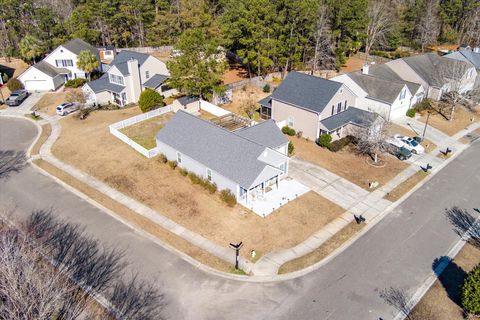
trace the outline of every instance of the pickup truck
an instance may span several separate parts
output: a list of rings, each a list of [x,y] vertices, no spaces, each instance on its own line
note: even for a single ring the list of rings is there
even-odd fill
[[[403,161],[408,159],[412,156],[412,152],[408,149],[403,146],[399,145],[399,143],[397,142],[387,141],[389,142],[391,147],[390,149],[390,153],[399,159]]]
[[[12,92],[10,96],[7,98],[6,103],[9,106],[18,106],[29,96],[28,91],[24,90],[17,90],[13,92]]]

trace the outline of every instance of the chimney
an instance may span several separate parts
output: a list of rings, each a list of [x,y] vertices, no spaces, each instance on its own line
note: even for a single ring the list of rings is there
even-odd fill
[[[362,67],[362,73],[368,75],[369,73],[369,66],[370,65],[366,64]]]
[[[480,53],[480,47],[474,47],[473,50],[474,53]]]
[[[131,58],[131,59],[127,61],[127,63],[129,74],[129,84],[127,87],[130,93],[130,101],[135,102],[137,102],[139,98],[141,91],[141,81],[138,62],[136,59]]]

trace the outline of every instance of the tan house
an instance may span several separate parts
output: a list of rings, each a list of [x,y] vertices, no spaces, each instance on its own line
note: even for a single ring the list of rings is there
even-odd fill
[[[172,106],[172,111],[176,112],[180,110],[182,110],[186,112],[195,114],[199,112],[200,112],[200,100],[198,97],[188,96],[183,96],[173,101]]]
[[[280,125],[286,125],[302,133],[303,137],[315,140],[322,134],[326,133],[331,134],[333,139],[341,138],[347,134],[346,128],[350,126],[364,127],[377,116],[373,113],[353,107],[357,97],[345,84],[297,72],[291,71],[280,86],[269,96],[260,101],[262,118],[275,120]]]

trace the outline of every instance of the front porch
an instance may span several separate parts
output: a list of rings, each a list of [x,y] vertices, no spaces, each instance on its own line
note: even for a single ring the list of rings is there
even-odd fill
[[[310,190],[310,189],[294,179],[288,177],[281,180],[276,180],[269,185],[268,183],[263,183],[256,187],[251,189],[242,196],[239,203],[252,211],[256,214],[262,217],[266,217],[282,206],[302,195]]]

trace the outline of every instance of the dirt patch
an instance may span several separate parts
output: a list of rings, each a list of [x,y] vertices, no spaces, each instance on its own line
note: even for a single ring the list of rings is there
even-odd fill
[[[41,134],[39,138],[31,150],[31,155],[35,155],[39,154],[40,149],[42,145],[43,145],[50,135],[52,130],[50,124],[45,124],[41,126],[42,130]]]
[[[358,155],[348,148],[338,152],[332,152],[326,149],[320,147],[314,143],[303,138],[289,137],[293,144],[295,149],[294,154],[303,159],[316,164],[348,180],[369,191],[373,191],[369,187],[369,183],[373,181],[378,181],[380,186],[385,184],[402,171],[409,165],[389,155],[384,155],[380,158],[385,162],[385,166],[380,168],[371,166],[366,161],[367,157]]]
[[[388,200],[393,202],[398,200],[409,191],[416,185],[426,177],[430,174],[422,170],[420,170],[406,180],[401,183],[391,191],[384,196],[384,199]]]
[[[154,158],[147,159],[108,132],[108,125],[140,113],[137,108],[123,110],[111,111],[97,111],[83,121],[70,117],[61,120],[62,131],[59,139],[53,148],[53,154],[60,159],[71,164],[168,217],[189,229],[225,247],[231,242],[244,241],[243,255],[248,258],[250,251],[254,249],[264,253],[296,245],[344,212],[342,208],[314,193],[308,193],[286,205],[264,219],[249,212],[239,205],[233,208],[227,207],[216,194],[212,195],[200,186],[192,184],[189,179]]]
[[[463,129],[464,129],[473,123],[477,121],[480,114],[477,112],[473,112],[461,106],[457,106],[456,110],[453,116],[453,120],[450,121],[442,115],[435,111],[430,114],[428,125],[433,127],[441,131],[450,136],[454,135]],[[424,112],[418,120],[425,123],[427,118],[428,113]]]
[[[480,260],[480,250],[467,243],[434,284],[415,307],[412,313],[413,319],[432,320],[441,320],[464,319],[464,316],[461,307],[459,306],[460,294],[459,288],[462,283],[467,273],[477,265]]]
[[[12,78],[11,73],[13,69],[13,77],[17,77],[25,71],[29,66],[29,65],[22,60],[21,59],[11,58],[9,62],[6,58],[0,57],[0,65],[5,66],[5,70],[2,69],[2,72],[6,72],[8,73],[10,78]],[[3,95],[4,99],[7,99],[10,94],[10,90],[8,89],[6,85],[5,85],[0,88],[1,92]]]
[[[400,125],[391,123],[388,127],[388,130],[391,135],[399,134],[411,137],[415,137],[421,133],[417,133],[412,129],[411,129],[401,126]],[[421,144],[424,148],[426,153],[429,153],[434,150],[437,146],[437,145],[428,139],[424,139],[421,143]]]
[[[261,89],[257,87],[253,86],[247,86],[238,90],[234,90],[232,96],[232,100],[230,103],[222,105],[221,107],[232,112],[240,115],[244,117],[248,118],[247,114],[242,110],[242,107],[246,102],[251,101],[257,102],[271,94],[272,93],[266,93]],[[259,109],[254,114],[253,120],[257,121],[261,120],[260,116]],[[260,106],[257,107],[260,108]]]
[[[349,58],[348,59],[345,64],[341,67],[341,72],[345,73],[357,71],[361,70],[362,68],[365,64],[365,59],[361,59],[361,58],[357,56],[353,56]]]
[[[248,78],[248,72],[244,67],[238,66],[232,66],[226,71],[225,72],[222,78],[224,83],[225,84],[229,84],[244,80]]]
[[[355,222],[351,222],[334,235],[318,248],[312,252],[306,255],[296,259],[290,261],[282,265],[279,270],[279,274],[283,274],[292,272],[300,270],[312,265],[320,261],[326,257],[342,245],[348,240],[360,231],[365,225],[360,223],[360,225]]]
[[[174,113],[170,112],[163,115],[155,117],[149,119],[121,129],[120,132],[121,132],[148,150],[152,149],[156,147],[156,142],[155,137],[159,130],[170,120]]]
[[[205,120],[211,121],[210,120],[218,118],[218,117],[210,113],[203,110],[201,110],[200,113],[199,117]]]

